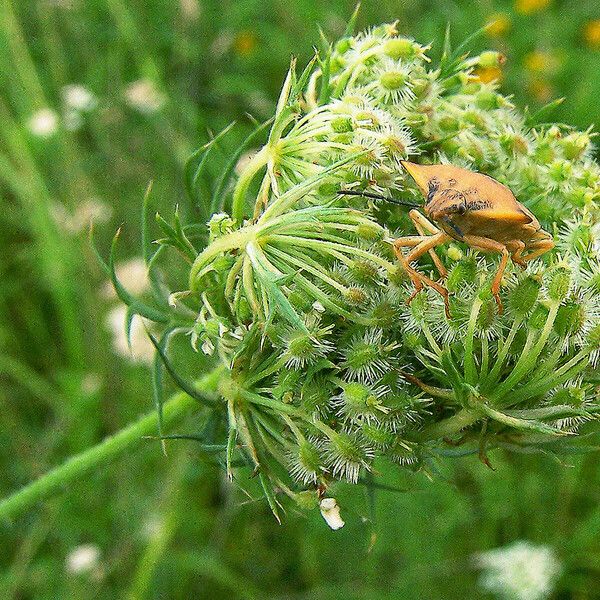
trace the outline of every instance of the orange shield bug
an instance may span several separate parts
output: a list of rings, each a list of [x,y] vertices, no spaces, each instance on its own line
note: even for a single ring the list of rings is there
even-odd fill
[[[439,281],[435,281],[416,270],[411,264],[429,252],[442,280],[448,272],[435,252],[435,248],[453,239],[463,242],[476,249],[501,254],[500,264],[491,284],[491,291],[497,304],[499,313],[503,310],[499,292],[501,282],[509,257],[521,267],[554,247],[552,236],[542,229],[536,217],[522,204],[517,200],[509,188],[487,175],[451,165],[423,165],[402,161],[402,166],[412,178],[425,198],[424,215],[414,208],[408,213],[419,235],[404,236],[396,239],[393,243],[394,252],[413,283],[415,289],[408,302],[425,286],[432,288],[443,296],[446,314],[449,318],[448,291]],[[371,197],[395,201],[372,194],[365,194]],[[403,248],[410,248],[408,253],[404,255]],[[357,195],[361,192],[350,192]]]

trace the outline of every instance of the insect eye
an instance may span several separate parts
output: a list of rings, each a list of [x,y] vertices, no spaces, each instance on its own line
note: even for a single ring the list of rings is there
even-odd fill
[[[464,215],[466,212],[466,207],[464,204],[460,204],[457,209],[457,213],[460,215]]]

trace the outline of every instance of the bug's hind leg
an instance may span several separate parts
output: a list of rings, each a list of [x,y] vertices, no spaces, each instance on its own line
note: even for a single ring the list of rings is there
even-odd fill
[[[440,229],[436,227],[433,223],[417,210],[414,209],[409,212],[409,217],[417,230],[421,235],[425,235],[425,230],[431,234],[436,234],[440,232]],[[440,275],[440,279],[445,279],[447,276],[447,270],[433,248],[428,251]]]
[[[468,234],[464,236],[464,241],[474,248],[486,251],[496,252],[502,255],[498,269],[492,281],[491,288],[491,292],[497,304],[499,314],[503,314],[503,305],[499,294],[501,281],[505,271],[508,259],[510,255],[508,248],[503,244],[495,240],[487,238]]]
[[[425,286],[431,287],[443,297],[446,315],[450,319],[448,295],[448,291],[445,287],[414,269],[410,264],[424,254],[435,247],[447,242],[450,238],[445,232],[440,232],[430,236],[409,236],[396,239],[393,245],[394,251],[402,266],[409,276],[415,287],[415,290],[406,303],[410,303],[417,293]],[[401,249],[405,247],[412,247],[413,249],[405,256]]]

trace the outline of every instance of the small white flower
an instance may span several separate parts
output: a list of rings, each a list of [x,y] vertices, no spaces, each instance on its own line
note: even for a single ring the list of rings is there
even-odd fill
[[[98,567],[100,558],[100,549],[95,544],[84,544],[73,549],[67,556],[65,560],[65,568],[68,573],[75,574],[81,574],[88,573]]]
[[[47,138],[52,136],[57,132],[59,124],[59,118],[56,112],[48,108],[46,108],[38,111],[32,115],[28,122],[28,128],[32,134],[38,137]]]
[[[61,229],[70,234],[76,235],[89,227],[91,223],[105,223],[112,217],[112,208],[98,199],[91,198],[78,204],[74,213],[70,213],[62,203],[55,203],[51,208],[51,213],[56,223]]]
[[[141,79],[131,83],[125,90],[125,98],[129,106],[143,114],[149,115],[155,113],[161,109],[165,102],[165,97],[157,88],[154,82],[148,79]]]
[[[149,289],[150,285],[149,277],[145,262],[141,257],[135,257],[126,261],[118,263],[115,268],[116,276],[119,281],[132,295],[137,296],[141,295]],[[102,290],[102,295],[106,298],[115,298],[116,294],[110,281],[106,283]]]
[[[320,501],[320,508],[321,514],[329,527],[333,530],[341,529],[345,524],[340,515],[340,508],[335,498],[325,498]]]
[[[103,381],[100,375],[96,373],[87,373],[83,378],[81,382],[81,390],[85,395],[89,396],[93,395],[97,393],[102,389]]]
[[[478,583],[485,589],[495,594],[500,598],[508,600],[542,600],[550,596],[561,570],[561,565],[552,548],[545,546],[536,546],[527,541],[517,541],[509,545],[477,554],[474,558],[478,567],[483,569]]]
[[[125,305],[119,305],[110,311],[107,316],[106,321],[107,328],[111,331],[113,338],[113,348],[116,353],[130,360],[135,363],[151,364],[154,358],[154,347],[146,332],[146,321],[138,315],[134,316],[131,323],[130,334],[130,346],[129,346],[125,329],[126,309]]]
[[[76,111],[87,112],[91,111],[97,107],[97,99],[95,95],[83,85],[77,84],[65,85],[61,90],[61,95],[65,106]]]
[[[198,0],[179,0],[180,9],[182,16],[192,21],[198,19],[200,12],[200,5]]]

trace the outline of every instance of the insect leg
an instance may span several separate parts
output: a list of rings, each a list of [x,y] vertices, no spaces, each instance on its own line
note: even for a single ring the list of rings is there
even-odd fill
[[[530,244],[528,249],[531,250],[528,254],[522,257],[523,262],[526,263],[542,255],[552,249],[555,245],[554,241],[550,238],[544,238],[536,241]]]
[[[464,236],[464,241],[474,248],[486,251],[493,251],[501,254],[502,256],[498,269],[492,281],[491,290],[497,305],[499,314],[503,314],[503,307],[499,293],[500,285],[507,263],[510,253],[505,245],[493,239],[468,234]]]
[[[511,253],[511,257],[512,261],[522,267],[526,267],[526,259],[522,256],[525,249],[527,245],[521,240],[513,240],[506,243],[507,247]]]
[[[418,292],[422,289],[423,285],[418,276],[406,261],[402,249],[404,247],[409,247],[413,248],[429,238],[427,236],[420,235],[422,236],[407,236],[396,239],[393,243],[393,249],[396,256],[400,262],[403,268],[409,276],[415,288],[415,290],[407,302],[410,302]]]
[[[450,318],[448,295],[448,290],[443,286],[414,269],[410,264],[431,249],[448,241],[451,238],[444,232],[440,232],[431,236],[421,236],[421,242],[413,248],[406,257],[402,252],[400,248],[414,245],[413,241],[418,236],[410,236],[410,238],[400,238],[394,242],[394,250],[403,267],[409,275],[415,286],[415,291],[406,303],[410,303],[418,291],[422,289],[423,285],[433,288],[436,291],[443,297],[444,301],[446,316]],[[412,240],[408,243],[404,240]]]
[[[409,216],[418,232],[423,235],[425,231],[427,231],[432,234],[439,233],[440,230],[423,215],[418,211],[413,209],[409,212]],[[437,255],[433,247],[428,251],[440,275],[440,278],[443,279],[447,277],[447,270]]]

